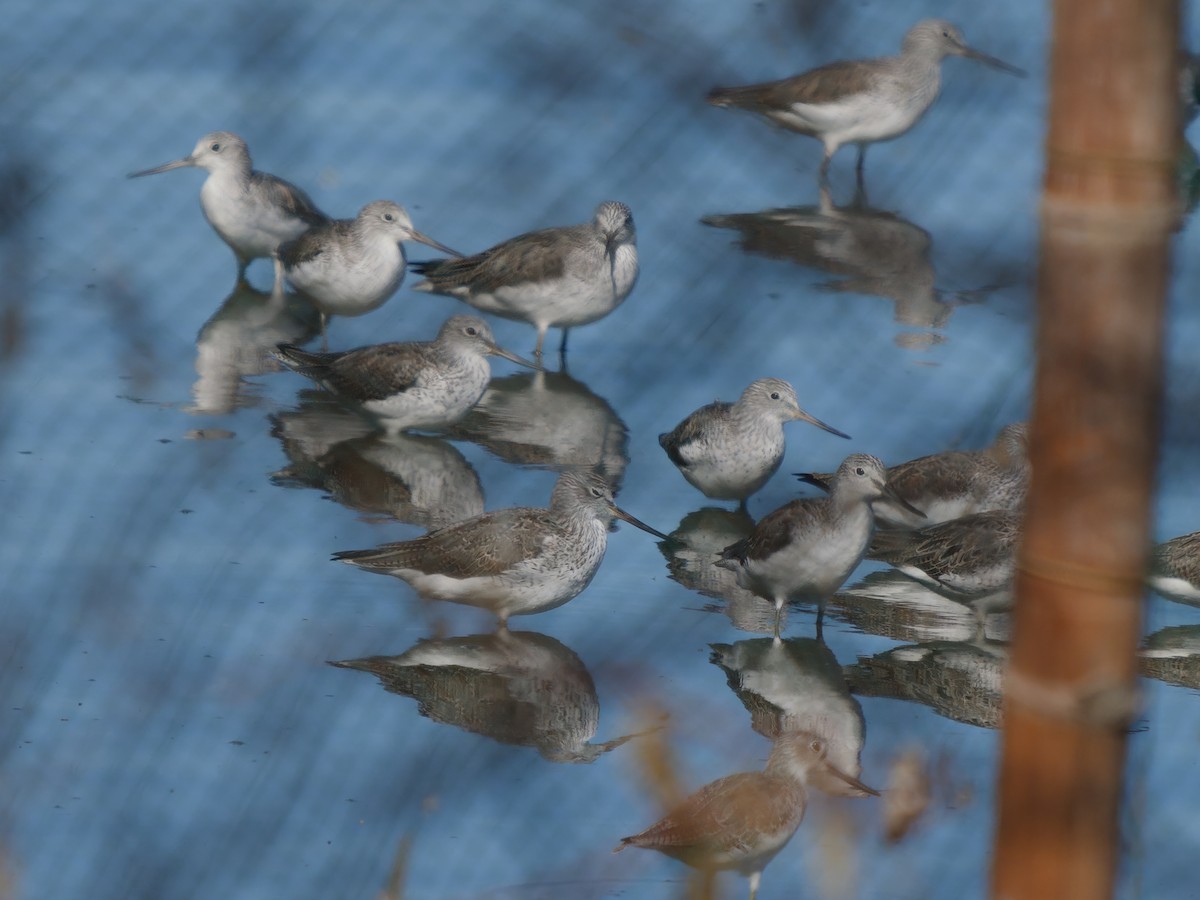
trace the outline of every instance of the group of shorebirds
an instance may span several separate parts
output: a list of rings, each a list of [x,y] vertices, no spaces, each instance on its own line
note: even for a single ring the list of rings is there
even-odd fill
[[[404,208],[386,199],[367,203],[354,219],[332,220],[297,186],[253,169],[246,143],[231,132],[215,132],[201,138],[190,155],[130,177],[195,166],[208,172],[199,196],[205,217],[237,257],[239,280],[255,258],[273,258],[277,297],[290,285],[319,309],[324,339],[328,316],[357,316],[378,308],[400,287],[408,267],[403,241],[423,242],[449,258],[411,264],[423,278],[413,289],[453,296],[484,312],[529,323],[538,331],[532,362],[498,346],[486,321],[473,315],[453,315],[431,342],[379,344],[342,352],[311,351],[284,344],[275,351],[279,361],[374,419],[388,432],[444,429],[477,404],[490,379],[489,355],[539,369],[548,328],[561,328],[564,352],[568,329],[604,318],[626,299],[639,276],[636,235],[631,209],[621,202],[601,202],[589,223],[528,232],[467,257],[417,231]],[[1008,425],[985,450],[944,452],[889,468],[873,455],[850,454],[835,472],[800,475],[827,495],[794,500],[764,517],[747,537],[728,546],[712,562],[735,572],[738,584],[775,604],[777,638],[780,612],[790,601],[816,603],[818,636],[825,603],[867,554],[956,597],[993,596],[1009,583],[1029,469],[1024,425]],[[422,596],[487,608],[505,625],[509,616],[541,612],[568,602],[588,585],[601,563],[613,517],[670,540],[615,505],[611,484],[592,472],[567,471],[560,475],[547,508],[517,508],[485,513],[411,540],[334,555],[337,560],[404,579]],[[953,24],[929,19],[910,28],[897,57],[835,62],[785,80],[711,91],[709,103],[758,112],[776,125],[820,139],[825,147],[819,177],[824,190],[831,157],[842,144],[857,143],[860,180],[866,144],[903,135],[938,96],[943,57],[958,54],[1019,75],[1019,70],[969,47]],[[733,775],[706,786],[657,824],[620,844],[653,848],[707,869],[733,868],[750,877],[753,898],[762,869],[794,833],[804,815],[806,785],[817,771],[851,785],[858,795],[876,792],[830,763],[820,738],[796,733],[777,740],[764,772]],[[687,481],[709,498],[745,502],[779,469],[784,453],[783,423],[801,419],[841,438],[850,437],[805,412],[788,382],[768,377],[750,384],[736,402],[707,404],[658,437],[662,448]],[[1189,536],[1190,589],[1200,597],[1198,536]]]

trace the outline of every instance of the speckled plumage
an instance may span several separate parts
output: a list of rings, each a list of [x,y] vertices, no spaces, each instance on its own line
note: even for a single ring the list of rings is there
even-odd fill
[[[490,609],[504,625],[509,616],[536,613],[562,605],[575,597],[591,582],[605,553],[609,525],[615,516],[665,540],[663,535],[616,507],[608,485],[596,475],[569,471],[561,475],[552,494],[549,508],[512,508],[486,513],[410,541],[388,544],[370,550],[338,552],[333,558],[372,571],[405,579],[421,596]]]
[[[611,312],[626,299],[637,279],[638,267],[635,227],[629,207],[610,200],[598,206],[592,223],[544,229],[520,235],[475,255],[460,259],[413,263],[414,270],[426,277],[413,289],[453,296],[482,311],[535,325],[538,334],[535,354],[540,356],[547,329],[554,326],[564,329],[562,348],[566,346],[566,331],[572,327],[592,323]]]
[[[376,417],[391,434],[408,429],[428,429],[446,426],[464,415],[481,397],[491,376],[487,355],[497,355],[534,369],[534,365],[497,346],[487,323],[478,317],[458,315],[446,320],[434,341],[373,345],[342,352],[311,352],[286,344],[278,346],[276,356],[284,365]]]
[[[306,193],[294,185],[267,173],[255,171],[246,143],[238,136],[229,132],[213,132],[201,138],[190,155],[154,168],[130,174],[131,179],[184,167],[199,167],[209,172],[200,192],[201,206],[206,219],[221,238],[234,252],[238,262],[238,278],[242,278],[251,260],[270,256],[280,243],[296,238],[308,229],[329,222],[329,217],[318,209]]]
[[[989,447],[976,451],[949,451],[917,458],[888,469],[888,484],[901,498],[926,514],[923,520],[894,502],[882,499],[873,504],[875,515],[882,523],[907,527],[923,527],[990,510],[1019,510],[1023,506],[1029,482],[1028,436],[1026,423],[1013,423],[1002,429]],[[827,490],[833,473],[796,473],[800,480]]]
[[[406,261],[402,241],[415,240],[452,255],[457,253],[416,230],[406,210],[392,201],[378,200],[365,205],[354,219],[334,220],[313,228],[293,240],[280,245],[276,251],[276,289],[281,291],[284,279],[312,301],[322,313],[323,321],[330,315],[355,316],[375,310],[396,292],[405,277]]]
[[[1021,513],[995,510],[971,515],[916,530],[889,530],[876,532],[868,552],[870,558],[889,563],[900,571],[931,586],[959,595],[987,595],[1008,588],[1015,572],[1015,557],[1021,534]]]
[[[791,598],[818,604],[817,628],[819,634],[826,601],[848,577],[865,555],[874,527],[870,501],[886,496],[897,499],[886,483],[886,469],[877,458],[864,454],[852,454],[840,465],[827,497],[797,499],[771,512],[758,523],[750,536],[724,549],[719,564],[736,572],[739,585],[775,602],[777,614]]]
[[[821,140],[826,149],[818,177],[824,182],[832,155],[845,143],[859,144],[858,168],[860,179],[866,144],[898,137],[911,128],[932,104],[940,90],[942,60],[948,55],[964,56],[1019,75],[1022,71],[967,46],[957,27],[943,20],[925,20],[913,26],[903,40],[901,55],[853,61],[837,61],[786,79],[737,87],[713,88],[707,99],[714,106],[740,108],[762,115],[774,124]]]
[[[749,878],[751,900],[756,896],[763,869],[790,840],[804,818],[807,799],[805,785],[815,773],[834,776],[862,793],[879,795],[857,779],[839,770],[827,760],[824,741],[806,733],[793,733],[782,736],[775,742],[764,771],[739,773],[723,777],[700,788],[658,822],[638,834],[622,838],[614,853],[631,846],[653,849],[701,870],[735,870]]]
[[[1200,531],[1174,538],[1159,545],[1155,548],[1151,573],[1149,579],[1152,588],[1170,599],[1194,605],[1200,606]]]
[[[806,421],[843,438],[847,435],[816,419],[800,408],[794,389],[785,380],[767,378],[752,382],[735,403],[716,401],[693,412],[670,432],[658,435],[660,445],[688,482],[710,498],[743,501],[761,488],[780,466],[785,448],[783,422],[797,420]]]

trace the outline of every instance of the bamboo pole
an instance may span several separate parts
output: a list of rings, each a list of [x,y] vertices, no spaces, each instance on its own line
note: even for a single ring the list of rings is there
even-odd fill
[[[1141,599],[1159,423],[1162,321],[1168,274],[1170,234],[1179,211],[1172,172],[1179,140],[1177,68],[1178,0],[1055,0],[1051,56],[1050,105],[1038,282],[1037,374],[1031,432],[1032,483],[1018,568],[1014,642],[1005,684],[1004,731],[992,891],[995,898],[1107,898],[1113,894],[1126,726],[1136,707],[1135,654],[1141,628]]]

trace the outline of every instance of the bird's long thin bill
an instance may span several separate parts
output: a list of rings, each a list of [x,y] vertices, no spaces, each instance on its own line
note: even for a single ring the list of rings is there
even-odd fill
[[[462,254],[436,241],[419,231],[412,230],[412,240],[418,241],[454,257],[463,258]]]
[[[798,410],[795,416],[796,419],[804,421],[814,425],[833,434],[846,439],[850,439],[849,435],[827,424],[812,416],[803,410]]]
[[[828,485],[827,480],[820,477],[814,473],[799,473],[792,473],[798,480],[802,482],[818,488],[824,491],[828,492]]]
[[[824,768],[828,773],[841,780],[852,787],[871,795],[876,796],[880,795],[878,791],[866,785],[858,779],[842,771],[827,761],[824,762]]]
[[[528,361],[521,357],[493,343],[489,348],[491,353],[518,364],[538,371],[543,371],[543,367],[535,363]]]
[[[614,506],[612,509],[613,514],[618,518],[634,526],[663,540],[670,540],[669,536],[653,528],[637,519],[619,508]]]
[[[999,59],[969,47],[963,47],[963,55],[968,58],[975,60],[998,70],[1020,77],[1026,77],[1027,73],[1022,69],[1009,64]]]
[[[156,174],[180,168],[193,166],[194,162],[191,157],[187,157],[166,163],[157,167],[129,174],[127,177],[133,178]]]
[[[884,496],[888,499],[923,519],[928,517],[925,513],[911,504],[903,498],[889,485],[885,485],[883,489]]]

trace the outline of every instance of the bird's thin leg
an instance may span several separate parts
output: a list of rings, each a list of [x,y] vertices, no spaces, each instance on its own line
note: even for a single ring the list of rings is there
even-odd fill
[[[322,352],[328,351],[327,328],[327,314],[322,311],[320,315],[321,336],[322,342]]]
[[[244,281],[247,268],[251,261],[250,259],[235,253],[238,265],[238,271],[237,276],[239,282]]]
[[[861,143],[858,146],[858,155],[856,167],[856,188],[853,205],[857,207],[865,207],[869,204],[865,186],[864,169],[864,165],[866,149],[867,144]]]
[[[561,355],[565,355],[567,351],[569,328],[563,327],[562,332],[561,341],[559,351]]]
[[[756,900],[761,877],[761,871],[754,871],[749,876],[749,887],[750,891],[749,896],[749,900]]]
[[[832,152],[827,148],[818,173],[818,184],[824,186],[828,186],[829,182],[828,177],[828,171],[832,156]]]
[[[776,599],[775,604],[775,614],[773,635],[777,638],[780,636],[782,610],[784,601],[781,599]]]
[[[818,641],[823,643],[823,618],[825,606],[825,601],[818,602],[818,609],[816,623],[816,638]]]
[[[274,282],[272,292],[272,297],[276,302],[285,300],[286,288],[284,272],[282,261],[277,258],[274,261]]]
[[[548,325],[540,323],[537,326],[537,339],[534,352],[534,358],[540,363],[543,355],[542,351],[544,340],[548,329]]]

